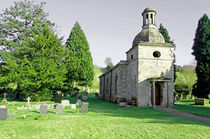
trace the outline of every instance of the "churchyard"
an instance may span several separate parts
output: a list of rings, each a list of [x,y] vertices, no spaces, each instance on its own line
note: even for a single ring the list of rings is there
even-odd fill
[[[105,138],[151,138],[201,138],[210,138],[210,125],[208,124],[185,118],[176,116],[151,108],[143,108],[132,106],[121,107],[116,104],[107,102],[100,99],[92,94],[91,93],[86,101],[89,103],[87,113],[82,113],[83,109],[79,106],[72,105],[77,103],[77,97],[65,98],[66,101],[60,103],[51,101],[41,102],[32,102],[28,105],[27,100],[22,102],[12,101],[8,101],[7,109],[8,111],[7,120],[0,120],[0,126],[1,130],[0,134],[0,138],[44,138],[42,139],[51,138]],[[189,102],[179,102],[173,108],[184,108],[183,105],[191,107],[194,105],[189,105]],[[205,110],[201,107],[197,107],[201,111],[198,113],[207,112],[209,115],[210,107],[205,106]],[[36,108],[36,105],[47,106],[41,110]],[[34,106],[33,109],[28,108]]]

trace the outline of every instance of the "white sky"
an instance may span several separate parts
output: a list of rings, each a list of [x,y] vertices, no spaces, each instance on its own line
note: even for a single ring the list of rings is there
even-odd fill
[[[205,12],[210,17],[210,0],[139,0],[34,0],[36,3],[42,1],[46,1],[45,11],[49,13],[49,19],[53,22],[55,22],[58,27],[59,36],[64,36],[66,41],[75,22],[78,21],[85,33],[89,43],[94,63],[99,66],[105,66],[104,61],[106,57],[111,57],[114,64],[126,58],[125,52],[131,48],[133,39],[141,30],[143,20],[141,14],[146,7],[153,7],[157,11],[156,20],[156,24],[158,27],[161,22],[167,29],[172,40],[173,39],[176,45],[176,63],[179,65],[191,64],[194,57],[191,55],[194,36],[198,21]],[[0,0],[0,14],[6,8],[13,4],[14,0]]]

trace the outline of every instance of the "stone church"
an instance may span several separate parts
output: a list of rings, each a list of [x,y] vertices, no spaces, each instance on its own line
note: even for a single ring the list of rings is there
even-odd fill
[[[122,60],[108,71],[100,76],[100,98],[113,102],[125,101],[129,103],[135,100],[137,105],[141,107],[170,106],[174,105],[173,104],[174,76],[174,68],[173,64],[174,58],[174,46],[168,43],[166,43],[163,37],[156,27],[155,22],[156,11],[152,8],[149,7],[144,10],[142,14],[143,18],[143,24],[141,32],[137,34],[133,41],[132,46],[126,53],[127,57],[126,60]]]

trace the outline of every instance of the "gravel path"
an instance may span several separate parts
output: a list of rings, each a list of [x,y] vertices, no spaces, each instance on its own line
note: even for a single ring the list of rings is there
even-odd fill
[[[157,109],[171,114],[184,117],[199,121],[204,122],[210,124],[210,118],[204,117],[199,116],[191,114],[185,112],[170,108],[159,107],[155,107],[155,109]]]

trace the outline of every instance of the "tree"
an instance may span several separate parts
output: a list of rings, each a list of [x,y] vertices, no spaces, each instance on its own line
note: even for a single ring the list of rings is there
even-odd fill
[[[104,61],[107,66],[107,70],[111,69],[113,66],[112,59],[110,57],[106,57],[105,61]]]
[[[2,85],[1,88],[8,88],[11,83],[17,84],[17,87],[26,97],[29,96],[34,100],[50,100],[53,96],[55,94],[56,90],[60,90],[64,85],[66,71],[64,63],[64,58],[65,50],[61,43],[61,39],[56,36],[46,25],[41,33],[40,31],[37,36],[36,33],[38,32],[32,32],[32,38],[25,38],[22,43],[22,45],[19,45],[16,51],[7,51],[9,52],[4,51],[1,55],[6,64],[1,66],[2,69],[0,73],[1,74],[0,83]]]
[[[89,50],[89,45],[85,35],[79,24],[79,23],[76,22],[73,27],[68,39],[67,38],[66,46],[67,50],[66,57],[66,65],[68,72],[66,76],[67,76],[67,83],[70,85],[74,84],[75,82],[78,83],[79,86],[91,86],[94,78],[94,71],[93,62],[91,54]]]
[[[195,35],[194,43],[192,48],[193,50],[192,55],[194,55],[197,62],[196,66],[197,82],[195,85],[194,83],[193,94],[196,96],[200,98],[208,98],[208,96],[210,93],[210,20],[206,13],[200,19],[198,22],[198,24]]]
[[[23,41],[25,37],[32,37],[31,34],[33,32],[38,35],[38,32],[42,31],[43,27],[46,25],[51,29],[53,29],[54,25],[55,24],[48,20],[47,19],[48,14],[44,12],[43,7],[45,4],[45,2],[41,2],[40,4],[33,4],[35,3],[28,0],[23,0],[25,1],[14,2],[14,6],[10,6],[9,8],[5,9],[3,13],[1,14],[0,15],[0,45],[1,49],[5,49],[9,50],[13,49],[17,46]]]
[[[173,40],[172,41],[167,30],[161,23],[159,27],[159,32],[161,33],[164,38],[166,43],[170,43],[172,46],[176,47],[176,46]],[[174,83],[177,77],[176,72],[177,72],[176,67],[175,61],[176,63],[175,53],[174,56],[174,63],[173,61],[174,67]]]

